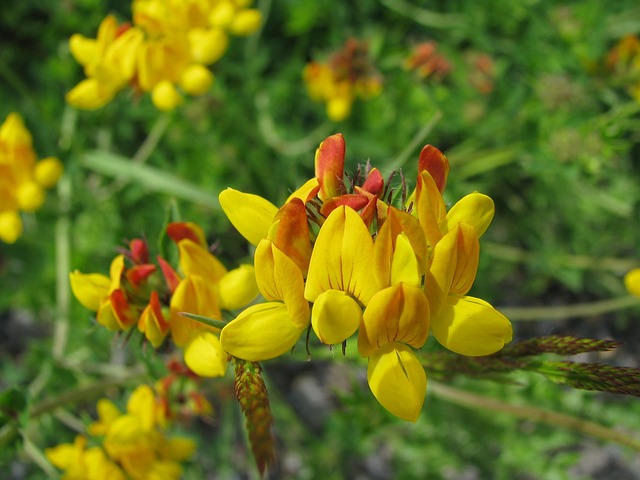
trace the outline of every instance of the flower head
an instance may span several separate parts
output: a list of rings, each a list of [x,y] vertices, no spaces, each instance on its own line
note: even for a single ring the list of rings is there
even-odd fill
[[[54,186],[62,174],[63,166],[57,158],[50,157],[37,161],[36,153],[33,148],[32,138],[21,117],[16,113],[10,113],[0,128],[0,240],[6,243],[13,243],[21,236],[23,229],[23,223],[19,212],[33,212],[39,209],[45,201],[45,190]]]

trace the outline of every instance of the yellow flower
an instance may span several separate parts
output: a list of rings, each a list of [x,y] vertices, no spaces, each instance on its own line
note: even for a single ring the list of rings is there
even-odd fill
[[[469,224],[460,223],[456,227],[445,235],[435,247],[430,268],[425,281],[425,290],[431,309],[431,330],[438,341],[448,349],[460,354],[470,356],[488,355],[496,352],[512,339],[512,328],[508,319],[483,300],[474,297],[466,296],[474,281],[478,264],[479,250],[477,229]]]
[[[0,127],[0,239],[6,243],[14,243],[23,232],[23,223],[19,212],[33,212],[39,209],[45,201],[45,189],[53,187],[62,173],[63,166],[58,159],[51,157],[38,161],[32,143],[32,138],[21,117],[16,113],[10,113]]]
[[[322,342],[330,344],[340,343],[349,337],[356,331],[362,320],[362,310],[380,288],[370,270],[370,266],[374,250],[373,241],[368,229],[358,214],[349,207],[343,206],[335,209],[324,222],[314,245],[305,288],[305,299],[314,303],[312,311],[312,327]]]

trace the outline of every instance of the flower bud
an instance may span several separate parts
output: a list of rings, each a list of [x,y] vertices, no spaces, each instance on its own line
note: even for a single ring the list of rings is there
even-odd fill
[[[44,191],[35,181],[27,181],[19,186],[16,192],[16,196],[18,203],[20,209],[27,212],[31,212],[40,208],[44,201],[45,197]]]
[[[11,244],[15,242],[20,236],[23,230],[23,224],[19,214],[15,211],[12,210],[0,212],[0,240],[6,243]]]
[[[58,181],[63,172],[63,166],[59,159],[55,157],[48,157],[43,159],[36,164],[34,172],[34,178],[39,185],[45,188],[52,188]]]
[[[180,82],[180,85],[185,92],[195,96],[204,94],[210,89],[214,81],[214,77],[211,71],[207,68],[200,64],[191,64],[183,71]]]
[[[184,100],[182,98],[173,84],[167,80],[163,80],[154,86],[151,94],[153,103],[160,111],[171,111]]]
[[[235,35],[241,35],[239,36],[249,35],[257,31],[260,26],[262,17],[260,11],[256,9],[246,9],[238,12],[229,26],[229,31]]]

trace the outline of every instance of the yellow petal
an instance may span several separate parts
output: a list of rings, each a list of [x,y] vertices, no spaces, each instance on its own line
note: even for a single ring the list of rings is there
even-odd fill
[[[429,246],[434,247],[442,237],[440,226],[446,218],[446,207],[440,191],[434,180],[431,176],[428,171],[422,171],[419,177],[415,196],[417,215],[419,221],[424,231]]]
[[[92,311],[98,311],[101,303],[102,299],[108,296],[111,280],[107,276],[99,274],[84,274],[76,270],[70,274],[70,280],[72,292],[78,301],[86,308]]]
[[[152,388],[148,385],[142,385],[138,386],[131,394],[127,402],[127,412],[135,416],[140,420],[142,427],[145,431],[151,431],[154,427],[156,423],[156,411],[157,411],[155,395]]]
[[[465,196],[456,203],[449,211],[446,216],[446,231],[450,231],[459,223],[466,223],[475,227],[477,232],[478,237],[481,237],[488,227],[492,220],[495,212],[495,208],[493,200],[486,195],[476,192]]]
[[[207,68],[200,64],[190,64],[183,72],[180,81],[180,85],[187,94],[196,96],[201,95],[209,91],[214,81],[214,77],[211,71]]]
[[[228,35],[220,28],[214,27],[209,29],[197,28],[189,29],[188,36],[189,46],[193,60],[197,63],[205,65],[209,65],[221,58],[227,49],[228,45]]]
[[[368,382],[372,392],[381,405],[391,413],[402,419],[415,422],[420,415],[426,394],[427,380],[424,369],[409,347],[396,343],[388,343],[378,350],[369,359],[367,374]]]
[[[341,206],[332,211],[320,230],[313,249],[305,290],[305,298],[313,303],[322,292],[329,290],[341,290],[349,293],[365,305],[380,288],[371,271],[371,265],[373,257],[373,242],[368,229],[359,215],[351,207]]]
[[[256,280],[254,265],[244,264],[228,272],[220,279],[218,291],[220,296],[220,309],[234,310],[245,306],[255,299],[260,294]]]
[[[239,314],[237,318],[224,327],[221,334],[221,340],[224,350],[236,357],[250,361],[261,361],[277,357],[291,350],[297,341],[304,329],[297,328],[290,320],[287,308],[282,302],[268,302],[251,306]]]
[[[236,13],[229,27],[229,31],[235,35],[249,35],[257,31],[261,24],[262,17],[260,11],[256,9],[245,9]]]
[[[310,200],[316,195],[319,189],[319,184],[317,178],[312,178],[306,182],[288,197],[286,203],[290,201],[294,198],[298,198],[306,204]]]
[[[256,195],[244,193],[233,189],[228,188],[220,193],[219,198],[220,204],[225,213],[233,225],[245,239],[255,246],[257,246],[261,239],[266,238],[270,227],[278,211],[277,207],[267,200]]]
[[[184,437],[173,437],[165,439],[160,448],[160,454],[162,458],[180,462],[190,459],[196,451],[197,445],[193,439]]]
[[[184,359],[186,364],[193,372],[202,377],[216,377],[223,376],[226,370],[227,362],[227,356],[217,335],[208,331],[203,331],[192,338],[185,347],[184,354]]]
[[[107,88],[101,84],[94,78],[90,78],[82,81],[66,94],[65,100],[72,106],[79,109],[88,110],[96,110],[103,107],[112,100],[117,92],[117,89]]]
[[[633,269],[626,274],[624,278],[624,283],[627,290],[630,294],[635,296],[640,297],[640,268],[635,268],[637,269]]]
[[[420,269],[417,258],[409,240],[406,235],[403,233],[396,237],[396,246],[393,255],[391,267],[391,284],[396,284],[402,282],[416,287],[421,285],[421,280]]]
[[[370,355],[381,346],[391,342],[402,342],[417,348],[422,348],[427,338],[429,330],[429,306],[422,288],[401,283],[382,290],[372,298],[364,313],[358,336],[358,348],[360,355],[366,357]]]
[[[212,285],[217,284],[228,271],[219,260],[205,248],[189,239],[184,239],[178,242],[178,247],[180,256],[179,265],[182,272],[185,276],[197,275],[203,278]]]
[[[321,142],[315,154],[315,175],[318,181],[320,187],[318,195],[320,199],[324,201],[329,199],[346,193],[343,180],[344,170],[345,148],[346,150],[345,142],[342,134],[334,134]]]
[[[482,299],[468,296],[462,297],[448,297],[444,306],[437,315],[431,317],[431,330],[436,338],[443,346],[456,353],[469,356],[480,356],[493,354],[503,348],[512,338],[512,329],[511,324],[507,318]]]
[[[335,290],[328,290],[319,295],[313,305],[311,317],[311,323],[314,331],[320,340],[326,344],[338,344],[349,338],[358,328],[362,320],[362,308],[352,297],[343,291]]]
[[[177,90],[174,84],[168,80],[162,80],[155,85],[152,89],[151,96],[152,102],[157,109],[161,111],[168,112],[174,109],[183,102],[183,98]]]
[[[76,467],[80,474],[82,470],[82,455],[87,443],[87,438],[81,435],[76,436],[73,444],[67,443],[59,445],[55,447],[46,449],[45,454],[51,463],[58,468],[66,470],[74,467]],[[69,471],[66,476],[70,476]]]
[[[176,288],[170,302],[170,322],[172,339],[178,347],[184,346],[189,340],[194,331],[202,329],[206,329],[205,325],[195,320],[179,315],[180,311],[200,315],[211,318],[217,319],[221,319],[221,313],[216,301],[214,287],[201,277],[194,275],[190,275],[181,281]]]
[[[432,262],[425,278],[425,292],[429,301],[432,315],[436,315],[444,303],[446,296],[452,293],[459,295],[463,295],[467,293],[473,284],[477,271],[479,259],[479,244],[475,228],[468,224],[460,223],[437,243],[432,256]]]

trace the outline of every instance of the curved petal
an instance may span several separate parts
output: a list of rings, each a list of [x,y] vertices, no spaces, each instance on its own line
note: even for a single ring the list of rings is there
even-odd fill
[[[391,413],[402,419],[414,422],[418,419],[426,396],[427,379],[424,369],[409,347],[396,343],[388,343],[378,350],[369,359],[367,374],[368,382],[372,392],[381,405]]]
[[[261,239],[266,238],[270,227],[278,210],[277,207],[267,200],[256,195],[244,193],[230,188],[221,192],[219,196],[220,205],[231,222],[238,232],[252,244],[257,245]]]
[[[342,195],[345,191],[343,180],[344,170],[344,162],[346,146],[342,134],[335,134],[328,137],[321,143],[316,151],[315,158],[315,175],[318,180],[320,188],[318,194],[319,198],[324,201],[330,198]]]
[[[297,328],[290,320],[287,308],[282,302],[268,302],[251,306],[239,314],[237,318],[232,321],[223,328],[220,337],[224,350],[236,357],[250,361],[261,361],[277,357],[292,349],[304,329]]]
[[[493,218],[495,211],[494,201],[489,196],[476,192],[464,196],[449,211],[446,216],[446,231],[450,231],[459,223],[466,223],[475,227],[479,238],[486,231]]]
[[[290,202],[293,198],[298,198],[304,202],[305,204],[315,196],[316,196],[319,190],[319,183],[317,178],[312,178],[307,181],[287,198],[286,203]]]
[[[446,234],[436,246],[433,252],[431,264],[425,278],[425,292],[429,301],[432,315],[436,315],[443,304],[446,296],[450,293],[458,295],[464,295],[469,291],[475,279],[479,261],[479,243],[475,228],[469,224],[459,223],[455,228]]]
[[[418,168],[418,174],[425,170],[429,172],[440,192],[443,192],[445,188],[448,176],[450,166],[447,157],[438,149],[430,145],[426,145],[422,150],[419,157]]]
[[[93,311],[97,311],[103,298],[108,296],[111,282],[108,276],[100,274],[84,274],[76,270],[70,274],[70,282],[72,291],[77,300],[86,308]]]
[[[294,261],[304,275],[306,276],[312,251],[309,229],[305,204],[300,199],[294,198],[283,206],[279,211],[276,217],[278,222],[277,230],[273,239],[275,245],[290,258]]]
[[[225,374],[227,363],[227,356],[217,335],[209,331],[203,331],[192,337],[185,347],[184,352],[184,359],[186,364],[193,372],[202,377],[219,377]]]
[[[333,211],[326,220],[321,228],[313,248],[305,290],[306,299],[313,302],[323,292],[329,290],[341,290],[349,293],[359,300],[362,304],[366,305],[370,299],[379,289],[377,282],[371,272],[371,264],[373,257],[373,241],[367,228],[360,216],[351,208],[343,206]]]
[[[313,305],[311,317],[311,323],[314,331],[318,337],[323,343],[331,345],[341,343],[352,335],[358,328],[362,320],[362,310],[358,302],[345,292],[338,290],[328,290],[319,295]]]
[[[184,239],[177,243],[180,255],[179,266],[185,276],[196,275],[200,276],[208,281],[212,285],[217,283],[228,271],[219,260],[205,248],[189,239]]]
[[[293,260],[275,246],[270,240],[264,239],[257,246],[255,255],[256,273],[256,280],[261,292],[267,301],[283,301],[289,313],[289,320],[299,329],[305,328],[309,322],[309,305],[304,296],[304,281],[302,273]]]
[[[466,296],[462,297],[449,297],[438,315],[431,317],[431,330],[436,338],[443,346],[456,353],[469,356],[481,356],[493,354],[503,348],[512,338],[512,326],[508,319],[494,308],[487,302],[478,298]]]
[[[221,312],[216,302],[215,293],[207,282],[200,277],[196,276],[189,276],[181,281],[178,285],[171,299],[170,306],[170,322],[172,339],[178,347],[184,346],[192,335],[194,330],[205,329],[213,329],[202,323],[192,319],[179,315],[180,312],[186,312],[217,319],[221,319]]]
[[[377,349],[390,342],[402,342],[420,349],[424,344],[427,338],[429,330],[429,306],[422,288],[401,283],[382,290],[373,297],[364,312],[358,336],[358,350],[361,356],[368,357]]]
[[[419,222],[423,229],[428,245],[434,247],[442,237],[442,233],[440,227],[441,223],[446,219],[446,207],[441,193],[429,172],[425,170],[419,176],[415,196],[417,215]]]
[[[220,279],[218,286],[218,290],[220,302],[220,308],[229,310],[233,310],[241,308],[247,305],[259,295],[259,290],[256,282],[255,269],[253,265],[243,264],[238,267],[228,272]]]

